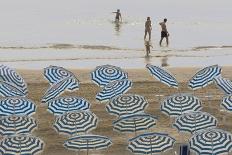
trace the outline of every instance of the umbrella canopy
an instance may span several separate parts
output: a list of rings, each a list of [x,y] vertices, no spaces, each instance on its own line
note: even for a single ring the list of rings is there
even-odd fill
[[[232,149],[232,134],[228,132],[218,129],[206,129],[208,130],[204,130],[192,136],[189,141],[190,147],[190,149],[200,155],[204,154],[221,155],[221,154],[230,152]]]
[[[97,116],[89,111],[83,111],[79,110],[81,111],[74,111],[68,112],[62,115],[57,118],[54,124],[54,127],[57,132],[68,135],[80,134],[88,132],[96,128],[97,126],[98,120]]]
[[[201,88],[202,88],[213,82],[214,77],[215,77],[221,74],[221,68],[217,65],[212,65],[214,66],[209,66],[202,69],[195,74],[189,81],[188,85],[191,89],[195,90]]]
[[[106,107],[107,111],[111,114],[118,115],[116,116],[121,116],[129,114],[133,114],[141,112],[143,112],[148,105],[148,103],[146,99],[142,96],[134,94],[124,94],[122,95],[121,95],[112,99],[110,102]]]
[[[15,70],[4,65],[0,65],[0,81],[4,81],[10,83],[14,86],[18,88],[24,95],[27,95],[28,91],[27,89],[27,85],[26,83],[20,74],[18,74]]]
[[[128,74],[123,71],[120,67],[109,65],[103,65],[101,66],[97,66],[95,70],[91,73],[91,77],[94,83],[95,83],[99,86],[103,86],[103,87],[108,84],[108,83],[113,81],[115,80],[119,80],[126,79],[128,78]]]
[[[30,116],[34,114],[36,110],[36,107],[34,103],[30,100],[24,97],[5,97],[0,99],[0,116],[18,115],[26,115]]]
[[[0,95],[4,97],[17,96],[27,96],[17,87],[16,87],[10,83],[2,81],[0,81]]]
[[[218,122],[216,118],[208,113],[198,111],[200,112],[192,112],[183,114],[177,117],[173,125],[176,128],[180,131],[183,131],[193,133],[203,129],[212,128],[217,126],[217,122]]]
[[[131,152],[136,153],[143,154],[147,154],[160,153],[172,148],[176,140],[168,135],[169,134],[157,133],[144,133],[146,134],[142,134],[131,139],[129,139],[129,143],[128,148]]]
[[[214,78],[214,80],[217,86],[226,94],[232,94],[232,82],[231,81],[227,79],[222,77],[223,76],[218,76]]]
[[[18,154],[23,155],[35,155],[42,152],[44,147],[44,142],[40,139],[36,137],[28,135],[12,135],[14,136],[9,136],[2,139],[0,143],[0,153],[6,155],[14,155]]]
[[[135,114],[122,117],[117,120],[113,122],[113,129],[120,132],[135,132],[139,131],[148,130],[150,128],[155,126],[156,124],[157,117],[153,116],[152,116],[148,114],[140,113],[142,114]]]
[[[228,95],[228,96],[223,97],[221,104],[221,106],[225,108],[227,110],[231,112],[232,110],[232,95]]]
[[[112,145],[112,141],[107,137],[106,136],[94,135],[86,134],[88,135],[82,135],[73,137],[68,139],[68,140],[64,142],[64,147],[70,150],[78,151],[81,150],[96,150],[105,149]]]
[[[146,67],[155,78],[161,82],[169,86],[170,87],[178,88],[178,83],[174,76],[169,73],[161,68],[157,66],[152,66],[154,65],[147,64]]]
[[[27,134],[32,132],[37,126],[36,120],[34,118],[25,116],[6,116],[8,117],[4,117],[0,118],[0,135],[5,135],[22,134]]]
[[[44,77],[48,80],[50,84],[53,84],[58,82],[64,79],[64,78],[71,77],[75,77],[75,75],[71,72],[62,67],[56,66],[49,65],[51,66],[44,68]]]
[[[52,85],[51,85],[45,93],[43,97],[42,98],[42,102],[47,102],[55,98],[60,95],[66,90],[73,91],[77,89],[79,89],[79,83],[77,79],[72,77],[67,77],[69,78],[66,78],[60,81],[59,82]]]
[[[64,96],[66,97],[61,97],[55,98],[55,99],[48,102],[48,111],[54,114],[55,115],[61,115],[65,113],[70,111],[81,110],[86,110],[90,109],[90,103],[83,98],[79,97],[71,96]]]
[[[131,88],[132,84],[133,83],[129,80],[125,79],[123,80],[118,80],[111,82],[107,85],[104,88],[101,92],[96,95],[96,99],[100,101],[106,101],[112,99],[112,98],[125,93]]]
[[[161,111],[166,114],[170,116],[171,117],[176,117],[184,113],[190,112],[193,111],[198,111],[202,109],[201,103],[199,99],[196,97],[189,94],[175,94],[171,96],[170,96],[163,100],[163,102],[161,104]]]

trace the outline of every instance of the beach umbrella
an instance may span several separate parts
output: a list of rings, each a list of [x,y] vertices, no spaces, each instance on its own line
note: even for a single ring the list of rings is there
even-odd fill
[[[100,101],[106,101],[112,99],[112,98],[125,93],[131,88],[132,84],[133,83],[129,80],[125,79],[123,80],[118,80],[111,82],[105,86],[103,90],[99,93],[96,95],[96,99]]]
[[[200,112],[191,112],[183,114],[177,117],[173,125],[174,127],[178,129],[178,131],[181,131],[193,133],[203,129],[212,128],[217,126],[217,122],[218,122],[216,118],[208,113],[198,111]]]
[[[18,115],[26,115],[30,116],[34,114],[36,110],[36,107],[34,103],[30,100],[24,97],[7,97],[3,98],[0,98],[0,116]]]
[[[78,151],[82,150],[86,150],[88,155],[88,151],[91,150],[96,150],[105,149],[112,145],[112,141],[107,137],[106,136],[94,135],[88,134],[86,135],[81,135],[70,138],[64,142],[64,147],[70,150]]]
[[[45,144],[44,143],[42,140],[36,137],[29,135],[14,135],[6,137],[5,137],[1,140],[0,145],[0,153],[4,155],[34,155],[38,154],[42,152]]]
[[[119,118],[119,119],[113,122],[113,129],[120,132],[134,132],[146,130],[152,128],[150,127],[154,127],[156,124],[157,117],[148,114],[142,113],[139,114],[127,115]]]
[[[201,103],[199,99],[196,97],[192,95],[188,94],[182,94],[178,93],[168,97],[161,102],[161,111],[171,117],[176,117],[184,113],[185,113],[193,111],[198,111],[202,109]]]
[[[64,79],[64,78],[71,77],[75,77],[75,75],[71,72],[62,67],[56,66],[49,65],[51,66],[44,68],[44,77],[48,80],[50,84],[53,84],[58,82]]]
[[[157,133],[151,132],[153,133],[147,133],[139,135],[131,139],[129,139],[129,143],[128,148],[131,152],[141,154],[153,154],[160,153],[172,148],[176,140],[168,135],[168,134],[161,133]]]
[[[10,83],[14,86],[18,88],[24,95],[27,95],[28,91],[27,89],[27,85],[25,81],[20,74],[17,73],[14,69],[10,68],[9,67],[4,65],[0,65],[0,81],[2,81]]]
[[[45,93],[43,97],[42,98],[42,102],[47,102],[53,99],[62,94],[65,90],[72,91],[79,89],[79,83],[77,79],[72,77],[67,77],[69,78],[66,78],[60,81],[59,82],[52,85],[51,85]]]
[[[86,133],[96,128],[97,127],[98,119],[96,115],[89,111],[84,111],[78,110],[80,111],[74,111],[68,112],[60,116],[55,120],[54,127],[56,131],[63,134],[70,135]]]
[[[146,67],[155,78],[161,82],[169,86],[170,87],[178,88],[178,83],[174,76],[169,73],[163,69],[157,66],[152,66],[154,65],[147,64]]]
[[[64,97],[59,97],[52,100],[48,102],[48,111],[54,114],[55,115],[61,115],[65,113],[70,111],[81,110],[86,110],[90,109],[90,103],[83,98],[79,97],[71,96],[66,96]]]
[[[17,96],[27,96],[17,87],[16,87],[10,83],[2,81],[0,81],[0,95],[4,97]]]
[[[34,118],[26,116],[20,116],[10,115],[12,116],[8,116],[0,118],[0,135],[5,135],[22,134],[27,134],[32,132],[37,126],[36,120]]]
[[[214,66],[209,66],[202,69],[195,74],[189,81],[188,85],[191,89],[195,90],[201,88],[202,88],[213,82],[214,77],[215,77],[221,74],[221,68],[217,65],[212,65]]]
[[[95,83],[99,86],[103,86],[103,87],[108,84],[108,83],[113,81],[115,80],[119,80],[126,79],[128,78],[128,74],[121,69],[120,67],[109,65],[103,65],[101,66],[97,66],[95,70],[91,73],[91,77],[94,83]]]
[[[200,155],[204,154],[217,155],[221,155],[230,152],[232,149],[232,134],[226,131],[224,131],[220,129],[209,129],[198,132],[190,138],[189,142],[190,146],[190,149]]]
[[[107,111],[111,114],[118,115],[116,116],[121,116],[129,114],[133,114],[141,112],[143,112],[148,105],[148,103],[146,99],[142,96],[134,94],[123,94],[110,100],[110,102],[106,107]]]
[[[228,79],[222,77],[222,76],[218,76],[214,78],[214,80],[217,86],[222,90],[224,94],[232,94],[232,82]]]
[[[231,112],[232,110],[232,95],[228,95],[224,97],[223,98],[221,104],[221,106],[225,108],[227,110]]]

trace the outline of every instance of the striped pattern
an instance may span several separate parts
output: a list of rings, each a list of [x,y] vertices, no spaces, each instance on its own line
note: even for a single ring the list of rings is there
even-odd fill
[[[143,154],[147,154],[160,153],[172,148],[175,142],[175,139],[169,136],[167,135],[169,134],[157,133],[145,133],[131,139],[129,139],[129,143],[128,148],[131,152],[136,153]]]
[[[96,150],[105,149],[112,145],[112,142],[108,137],[104,136],[96,135],[92,135],[86,134],[88,135],[83,135],[77,136],[70,138],[66,141],[64,143],[64,147],[70,150],[78,151],[81,150]]]
[[[131,88],[132,84],[133,83],[129,80],[125,79],[123,80],[118,80],[111,82],[107,85],[104,88],[101,92],[96,95],[96,99],[100,101],[106,101],[112,99],[112,98],[125,93]]]
[[[174,127],[178,129],[178,131],[181,131],[193,133],[203,129],[212,128],[217,126],[217,119],[213,116],[205,112],[191,112],[189,113],[183,114],[177,117],[173,125]]]
[[[207,129],[209,130],[204,130],[197,134],[193,135],[189,141],[190,145],[190,149],[200,155],[206,154],[209,155],[221,155],[224,153],[226,153],[231,152],[232,148],[232,134],[228,132],[218,129]]]
[[[140,113],[142,114],[135,114],[122,117],[117,120],[113,122],[113,129],[119,132],[134,132],[146,130],[150,129],[150,128],[155,126],[156,124],[157,117],[152,116],[148,114]]]
[[[58,82],[64,79],[64,78],[71,77],[75,77],[73,73],[69,71],[62,67],[56,66],[52,66],[51,64],[51,66],[44,68],[44,77],[48,80],[50,84],[53,84]]]
[[[36,107],[34,103],[30,100],[24,97],[7,97],[5,98],[1,98],[0,101],[0,116],[18,115],[26,115],[30,116],[34,114],[36,110]]]
[[[60,95],[66,90],[73,91],[77,89],[79,89],[79,83],[77,79],[72,77],[71,77],[66,78],[53,85],[50,86],[48,90],[47,90],[42,98],[42,102],[47,102],[55,98]]]
[[[0,118],[0,135],[4,135],[4,136],[8,135],[19,134],[27,134],[32,132],[37,126],[36,120],[31,117],[23,116],[6,116],[8,117],[4,117]]]
[[[214,78],[214,80],[216,84],[219,88],[220,89],[222,90],[224,94],[232,94],[232,82],[231,81],[227,79],[222,77],[223,76],[218,76]]]
[[[121,68],[115,66],[109,65],[103,65],[101,66],[97,66],[96,68],[91,74],[92,81],[99,86],[103,87],[108,84],[108,83],[114,81],[114,80],[118,80],[127,79],[128,78],[128,74],[124,72]]]
[[[228,95],[228,96],[223,97],[221,104],[221,106],[225,108],[227,110],[231,112],[232,112],[232,95]]]
[[[178,83],[174,76],[169,73],[161,68],[157,66],[152,66],[154,65],[147,64],[146,67],[155,78],[161,82],[169,86],[170,87],[178,88]]]
[[[4,97],[17,96],[26,96],[21,90],[10,83],[6,82],[0,81],[0,95]]]
[[[44,142],[40,139],[39,138],[28,135],[12,135],[14,136],[4,137],[0,143],[0,154],[7,155],[35,155],[42,152],[42,151],[44,147]]]
[[[184,113],[190,112],[193,111],[198,111],[202,109],[201,103],[199,99],[197,97],[187,94],[175,94],[173,95],[168,97],[162,101],[161,106],[161,111],[171,117],[176,117]]]
[[[142,96],[134,94],[125,94],[120,96],[119,96],[112,99],[108,105],[106,107],[107,111],[111,114],[118,115],[116,116],[121,116],[129,114],[133,114],[141,112],[143,112],[148,105],[148,103],[146,99]]]
[[[202,69],[195,74],[189,82],[188,85],[191,89],[195,90],[201,88],[202,88],[213,82],[214,77],[215,77],[221,74],[221,68],[217,65],[212,65],[214,66],[209,66]]]
[[[70,111],[81,110],[86,110],[90,109],[90,103],[83,98],[71,96],[67,96],[65,97],[59,97],[55,99],[48,102],[48,111],[55,115],[61,115],[65,113]]]
[[[21,75],[20,75],[13,69],[3,65],[0,65],[0,81],[2,81],[10,83],[15,87],[16,87],[25,95],[27,95],[28,94],[27,85],[25,81],[24,80]]]
[[[72,111],[58,117],[55,122],[54,125],[55,130],[60,133],[68,135],[80,134],[88,132],[96,128],[97,127],[98,119],[96,115],[88,111]]]

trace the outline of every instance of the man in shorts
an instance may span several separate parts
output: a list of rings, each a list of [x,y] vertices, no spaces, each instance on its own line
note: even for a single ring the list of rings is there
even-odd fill
[[[111,12],[116,14],[115,18],[115,22],[117,22],[121,21],[122,23],[122,17],[121,16],[120,9],[116,9],[118,10],[115,12]]]
[[[169,34],[167,30],[166,25],[167,20],[165,17],[164,21],[159,23],[161,27],[161,38],[159,43],[160,45],[161,46],[163,38],[166,38],[166,42],[168,46],[169,42],[169,39],[168,41]]]
[[[144,41],[146,38],[148,32],[149,38],[149,42],[151,39],[151,30],[152,30],[150,17],[147,17],[147,19],[145,23],[145,30]]]

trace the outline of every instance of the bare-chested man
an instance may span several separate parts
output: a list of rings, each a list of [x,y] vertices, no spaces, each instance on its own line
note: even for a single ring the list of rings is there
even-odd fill
[[[159,23],[161,26],[161,35],[160,44],[159,42],[160,46],[161,46],[163,38],[166,38],[166,42],[168,46],[169,42],[169,39],[168,41],[169,34],[167,30],[166,25],[167,20],[165,17],[164,21]]]
[[[147,17],[147,19],[145,23],[145,30],[144,41],[146,38],[148,32],[149,38],[149,42],[151,39],[151,30],[152,30],[150,17]]]
[[[121,21],[122,23],[122,17],[120,12],[120,8],[119,10],[118,8],[116,12],[111,12],[116,14],[115,18],[115,22],[117,22]]]

